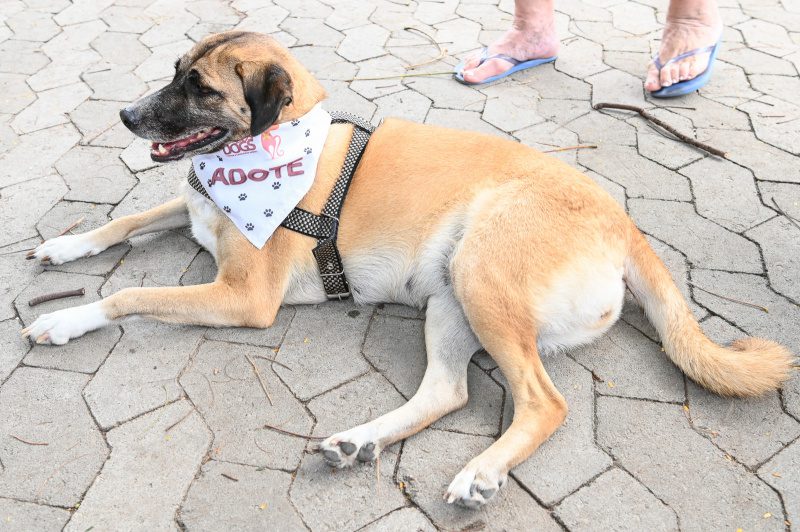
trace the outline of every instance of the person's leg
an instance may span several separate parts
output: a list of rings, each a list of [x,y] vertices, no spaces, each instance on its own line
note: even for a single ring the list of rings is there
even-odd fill
[[[662,63],[685,52],[715,44],[722,33],[722,23],[716,0],[671,0],[668,10],[666,24],[663,31],[659,52],[659,57]],[[652,62],[647,73],[645,89],[652,92],[679,82],[694,78],[707,69],[710,53],[701,53],[667,65],[660,72]]]
[[[557,54],[559,46],[554,17],[554,0],[516,0],[514,20],[511,28],[499,39],[489,46],[489,55],[500,53],[522,61],[527,60],[552,57]],[[465,63],[462,76],[467,82],[478,83],[490,77],[501,73],[511,68],[511,64],[500,59],[490,60],[478,67],[480,53],[474,53]]]

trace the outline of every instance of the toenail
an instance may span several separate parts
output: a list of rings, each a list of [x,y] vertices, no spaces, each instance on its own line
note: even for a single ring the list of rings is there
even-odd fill
[[[339,446],[343,452],[347,455],[351,455],[355,452],[357,448],[356,445],[350,442],[340,442]]]

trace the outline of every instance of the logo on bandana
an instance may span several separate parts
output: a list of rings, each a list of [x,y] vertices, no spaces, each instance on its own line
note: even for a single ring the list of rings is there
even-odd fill
[[[331,116],[318,105],[307,114],[290,122],[274,125],[257,137],[248,137],[229,143],[217,152],[192,157],[193,167],[210,198],[252,244],[261,249],[280,224],[305,195],[313,183],[320,154],[324,145],[331,121]]]

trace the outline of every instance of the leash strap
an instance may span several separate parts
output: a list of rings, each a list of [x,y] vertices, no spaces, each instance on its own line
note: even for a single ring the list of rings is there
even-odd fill
[[[352,179],[374,128],[371,124],[360,117],[344,112],[334,111],[330,113],[333,123],[352,123],[354,127],[346,156],[338,178],[328,199],[320,215],[295,207],[281,224],[285,228],[316,239],[318,243],[312,252],[316,260],[328,299],[347,299],[350,295],[350,288],[346,278],[341,257],[336,244],[340,214]],[[191,166],[188,177],[189,184],[200,193],[210,199]]]

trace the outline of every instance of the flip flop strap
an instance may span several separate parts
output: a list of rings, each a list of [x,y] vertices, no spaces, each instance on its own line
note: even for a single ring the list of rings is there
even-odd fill
[[[476,68],[482,66],[487,60],[498,59],[510,62],[514,67],[523,61],[521,61],[507,55],[498,53],[498,54],[489,55],[488,47],[483,47],[480,60]]]
[[[692,56],[704,53],[708,53],[712,52],[716,45],[711,45],[706,47],[694,49],[683,53],[676,56],[663,63],[660,60],[657,53],[653,58],[653,62],[659,71],[669,64],[685,59]]]

